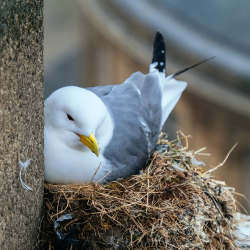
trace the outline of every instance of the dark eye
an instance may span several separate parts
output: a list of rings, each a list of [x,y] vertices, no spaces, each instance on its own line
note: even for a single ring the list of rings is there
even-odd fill
[[[72,121],[74,121],[74,119],[68,114],[67,113],[67,118]]]

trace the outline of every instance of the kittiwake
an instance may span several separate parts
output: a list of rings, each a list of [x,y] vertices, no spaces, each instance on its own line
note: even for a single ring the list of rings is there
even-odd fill
[[[188,83],[172,78],[181,72],[165,77],[165,42],[162,34],[157,32],[154,42],[153,58],[150,67],[149,73],[145,75],[140,72],[133,73],[124,83],[117,85],[100,86],[91,88],[83,88],[72,86],[64,87],[53,92],[45,101],[44,116],[45,114],[44,145],[45,181],[52,183],[65,184],[75,183],[80,184],[86,183],[91,180],[98,181],[111,171],[102,182],[125,178],[131,175],[139,173],[147,164],[156,146],[158,137],[163,125],[178,101]],[[99,170],[95,173],[100,164]]]

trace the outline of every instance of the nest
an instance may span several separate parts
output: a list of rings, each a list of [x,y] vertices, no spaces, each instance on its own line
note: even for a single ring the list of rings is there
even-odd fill
[[[208,170],[204,163],[199,160],[202,149],[195,152],[187,150],[188,146],[187,136],[179,134],[178,139],[172,142],[168,141],[165,134],[161,134],[156,149],[148,165],[140,174],[101,185],[97,183],[92,183],[81,185],[59,185],[45,184],[45,201],[43,217],[36,249],[145,249],[231,249],[237,249],[232,234],[232,219],[236,209],[236,202],[233,196],[234,190],[226,186],[224,182],[214,180],[211,174],[214,169]],[[185,148],[181,143],[183,138],[186,144]]]

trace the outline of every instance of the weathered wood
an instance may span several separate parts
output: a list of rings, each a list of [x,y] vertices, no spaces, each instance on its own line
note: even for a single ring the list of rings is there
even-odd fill
[[[43,196],[43,87],[43,0],[26,0],[22,1],[14,0],[0,0],[0,249],[32,249],[37,236]],[[35,191],[28,191],[23,188],[19,179],[19,171],[18,158],[23,162],[32,158],[31,163],[28,167],[26,172],[22,172],[22,177],[25,183]]]

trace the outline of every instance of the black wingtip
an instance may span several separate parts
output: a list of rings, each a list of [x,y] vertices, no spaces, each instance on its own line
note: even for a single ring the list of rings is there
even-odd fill
[[[178,76],[179,75],[197,66],[199,66],[199,65],[204,63],[210,60],[215,58],[215,56],[212,57],[207,59],[206,59],[202,61],[191,66],[180,70],[175,73],[174,73],[172,77]]]
[[[153,54],[152,63],[158,62],[156,63],[158,63],[156,67],[155,67],[159,72],[163,72],[165,69],[165,44],[163,34],[159,31],[158,30],[155,36],[153,47],[154,47]]]

